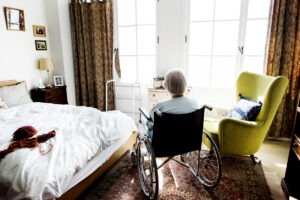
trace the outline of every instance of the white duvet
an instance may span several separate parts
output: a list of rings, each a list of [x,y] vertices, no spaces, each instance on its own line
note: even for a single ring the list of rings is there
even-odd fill
[[[11,141],[13,132],[21,126],[29,125],[35,127],[40,135],[46,133],[52,130],[56,130],[56,136],[47,141],[43,146],[48,148],[48,144],[53,144],[53,149],[43,156],[38,147],[34,148],[25,148],[19,149],[7,155],[4,159],[0,160],[0,199],[17,199],[21,198],[40,199],[47,199],[61,196],[74,174],[98,152],[103,150],[116,141],[121,137],[122,132],[130,133],[136,131],[136,127],[132,119],[119,111],[101,112],[97,109],[86,107],[79,107],[68,105],[62,105],[39,103],[30,103],[0,111],[0,150],[6,149]]]

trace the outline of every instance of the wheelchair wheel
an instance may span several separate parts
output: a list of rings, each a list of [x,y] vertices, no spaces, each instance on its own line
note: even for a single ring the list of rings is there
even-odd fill
[[[199,181],[206,187],[211,188],[217,186],[220,180],[221,176],[221,157],[218,149],[217,146],[211,137],[205,132],[203,132],[201,150],[198,150],[187,153],[186,158],[186,160],[192,171]]]
[[[137,164],[140,183],[142,187],[143,191],[145,195],[148,199],[156,199],[158,194],[158,174],[156,160],[150,141],[147,139],[143,139],[138,143],[137,148]]]

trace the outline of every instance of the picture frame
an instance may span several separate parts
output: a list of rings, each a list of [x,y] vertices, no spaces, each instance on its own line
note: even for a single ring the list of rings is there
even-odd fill
[[[47,50],[47,45],[46,40],[35,40],[35,44],[36,50]]]
[[[33,25],[33,33],[35,37],[46,37],[46,31],[45,26],[43,26]]]
[[[25,19],[24,10],[19,9],[15,8],[8,7],[4,7],[5,18],[6,22],[6,26],[7,30],[20,31],[25,31]]]
[[[64,84],[63,80],[63,76],[61,75],[55,75],[54,78],[54,86],[63,86]]]

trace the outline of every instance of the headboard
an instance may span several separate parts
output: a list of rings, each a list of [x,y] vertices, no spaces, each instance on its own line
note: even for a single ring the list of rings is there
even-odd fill
[[[18,82],[15,80],[8,80],[6,81],[0,81],[0,87],[7,86],[16,85]]]

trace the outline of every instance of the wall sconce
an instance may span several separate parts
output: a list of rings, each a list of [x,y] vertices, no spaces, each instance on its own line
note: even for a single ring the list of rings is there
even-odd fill
[[[40,59],[39,60],[39,69],[42,70],[47,70],[48,76],[48,82],[47,87],[53,87],[51,83],[50,82],[50,76],[49,71],[54,69],[54,67],[51,59],[49,58],[42,58]]]

